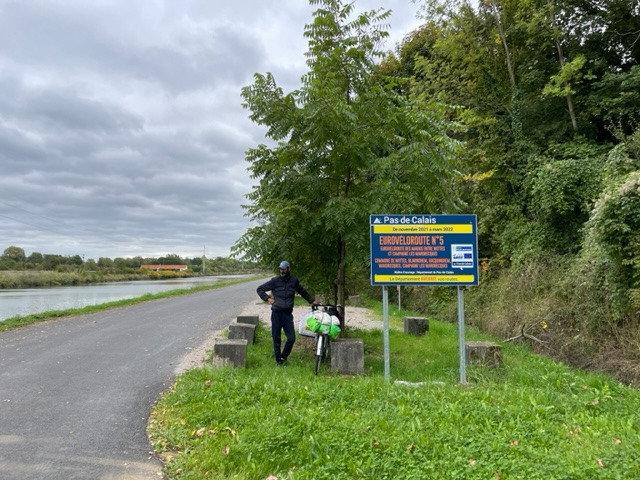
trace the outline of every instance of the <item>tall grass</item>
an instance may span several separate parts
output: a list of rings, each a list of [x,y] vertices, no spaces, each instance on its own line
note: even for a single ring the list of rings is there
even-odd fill
[[[640,313],[622,320],[616,320],[612,303],[605,290],[598,287],[598,281],[584,264],[580,264],[574,257],[551,257],[521,268],[498,269],[485,273],[479,286],[465,289],[465,309],[466,323],[500,339],[506,339],[519,335],[523,330],[543,342],[530,342],[537,352],[564,362],[572,366],[605,372],[630,385],[640,387]],[[442,320],[455,322],[456,304],[455,289],[448,287],[420,288],[407,289],[404,297],[408,306]]]
[[[468,386],[458,384],[457,326],[432,320],[427,337],[410,337],[395,327],[390,330],[391,381],[384,381],[382,333],[378,331],[351,330],[348,335],[365,340],[365,373],[357,376],[334,375],[326,368],[317,378],[313,372],[313,356],[308,339],[300,338],[286,368],[277,368],[271,356],[270,334],[260,327],[255,344],[249,347],[246,369],[204,367],[183,374],[155,408],[148,428],[154,445],[166,463],[165,474],[171,479],[265,479],[272,475],[280,479],[305,479],[528,479],[640,479],[640,393],[606,376],[574,371],[563,365],[530,353],[525,347],[505,343],[503,368],[467,367]],[[468,331],[468,338],[482,338],[476,331]],[[397,384],[394,380],[409,380],[417,385]],[[397,317],[390,322],[397,327]]]

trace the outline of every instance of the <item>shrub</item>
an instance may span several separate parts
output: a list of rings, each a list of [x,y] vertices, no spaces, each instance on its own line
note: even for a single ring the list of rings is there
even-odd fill
[[[640,309],[640,304],[632,301],[635,297],[629,294],[640,287],[640,171],[636,171],[629,174],[622,183],[604,193],[597,202],[588,225],[589,228],[587,242],[591,242],[589,252],[596,255],[601,254],[600,259],[596,256],[593,260],[606,269],[601,267],[604,283],[611,288],[617,309],[620,315],[635,313]],[[634,310],[628,312],[629,307]]]

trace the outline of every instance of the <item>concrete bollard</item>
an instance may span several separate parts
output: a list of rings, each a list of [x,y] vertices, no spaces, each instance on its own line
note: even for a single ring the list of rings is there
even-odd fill
[[[246,367],[246,360],[248,340],[244,339],[216,339],[214,346],[214,356],[224,359],[229,363],[236,367]]]
[[[429,323],[427,318],[423,317],[403,317],[404,325],[404,333],[419,336],[425,335],[429,330]]]
[[[246,339],[249,343],[253,344],[255,341],[255,335],[256,325],[246,323],[232,322],[229,326],[228,335],[228,339]]]
[[[339,373],[350,374],[358,374],[364,372],[364,348],[362,339],[348,338],[339,338],[331,341],[331,369]]]
[[[258,326],[259,324],[259,315],[245,315],[243,316],[238,316],[236,320],[239,323],[244,323],[253,325]]]
[[[358,295],[348,296],[348,304],[354,306],[358,306],[362,304],[362,301],[360,296]]]
[[[503,362],[502,347],[496,343],[485,341],[470,341],[465,343],[465,359],[468,365],[480,365],[493,367],[502,366]]]

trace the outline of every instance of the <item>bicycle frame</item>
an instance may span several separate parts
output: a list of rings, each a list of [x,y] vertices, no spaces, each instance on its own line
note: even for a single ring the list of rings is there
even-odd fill
[[[316,333],[315,357],[316,355],[315,368],[315,374],[318,375],[321,363],[326,359],[330,350],[330,337],[328,333],[323,333],[322,331]],[[328,304],[318,305],[313,306],[313,310],[317,310],[318,308],[322,308],[324,312],[336,315],[340,319],[342,315],[341,310],[341,306]]]
[[[326,359],[328,347],[330,340],[328,335],[322,333],[318,333],[316,337],[316,351],[315,353],[316,357],[315,368],[315,374],[318,375],[322,361]]]

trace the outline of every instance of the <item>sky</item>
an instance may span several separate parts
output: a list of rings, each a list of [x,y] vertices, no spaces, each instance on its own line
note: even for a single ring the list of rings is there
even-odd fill
[[[242,108],[241,87],[253,84],[253,74],[271,72],[286,93],[300,87],[300,78],[307,70],[304,54],[308,45],[303,35],[305,23],[311,23],[314,8],[305,0],[0,0],[0,255],[9,245],[23,248],[26,253],[79,255],[86,259],[105,257],[158,257],[173,253],[185,258],[229,256],[231,247],[251,225],[242,207],[254,181],[248,175],[245,151],[265,142],[264,129],[248,120],[249,111]],[[393,10],[388,29],[390,36],[383,50],[393,50],[402,37],[419,26],[418,5],[409,0],[355,0],[355,11],[383,8]]]

